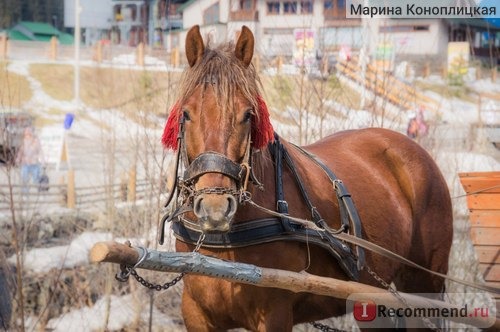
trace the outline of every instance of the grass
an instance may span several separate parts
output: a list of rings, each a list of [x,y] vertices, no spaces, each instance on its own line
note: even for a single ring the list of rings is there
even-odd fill
[[[431,91],[448,98],[454,97],[460,99],[464,101],[473,103],[477,102],[477,96],[475,96],[469,88],[463,85],[454,86],[446,84],[441,84],[424,81],[417,80],[413,83],[417,89],[427,91]]]
[[[22,108],[22,105],[29,101],[33,95],[30,85],[27,79],[20,75],[7,71],[8,62],[0,61],[0,108],[9,109],[18,109]]]
[[[361,97],[358,91],[356,91],[341,83],[336,76],[329,76],[327,80],[310,79],[306,77],[285,75],[272,76],[262,75],[261,78],[263,84],[266,100],[269,106],[282,111],[288,106],[299,108],[307,108],[310,113],[318,115],[326,110],[322,109],[325,100],[331,100],[354,109],[359,109]],[[302,91],[302,103],[300,100],[300,95],[301,85],[303,86]]]
[[[73,66],[68,65],[50,64],[32,64],[29,69],[32,77],[33,77],[41,83],[43,91],[53,98],[58,100],[67,101],[71,101],[73,98],[73,79],[74,75],[73,70]]]

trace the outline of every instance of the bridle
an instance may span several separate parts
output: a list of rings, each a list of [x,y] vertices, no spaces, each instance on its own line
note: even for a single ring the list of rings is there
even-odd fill
[[[177,148],[175,160],[175,176],[174,183],[164,206],[166,209],[176,196],[178,198],[174,201],[174,205],[170,213],[168,213],[161,219],[159,243],[163,245],[164,239],[164,229],[165,223],[182,214],[192,211],[194,198],[202,194],[216,194],[221,195],[226,194],[233,195],[239,203],[246,201],[251,196],[247,189],[250,181],[262,190],[263,186],[256,178],[253,172],[252,166],[252,150],[251,131],[249,131],[244,155],[241,163],[237,163],[220,153],[212,151],[207,151],[200,154],[190,162],[187,153],[187,149],[185,139],[185,118],[181,115],[179,121],[179,127],[177,139]],[[196,190],[194,186],[200,177],[208,173],[217,173],[229,178],[236,183],[236,189],[225,187],[207,187]],[[185,169],[182,179],[179,175],[181,159]]]

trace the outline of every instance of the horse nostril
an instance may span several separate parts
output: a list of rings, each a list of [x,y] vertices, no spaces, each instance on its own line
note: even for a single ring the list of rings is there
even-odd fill
[[[193,205],[193,211],[198,218],[202,217],[203,208],[201,202],[202,204],[203,198],[200,196],[199,196],[195,198]]]
[[[232,195],[228,195],[227,199],[228,201],[228,205],[226,213],[226,216],[231,219],[236,212],[237,208],[237,203],[236,198]]]

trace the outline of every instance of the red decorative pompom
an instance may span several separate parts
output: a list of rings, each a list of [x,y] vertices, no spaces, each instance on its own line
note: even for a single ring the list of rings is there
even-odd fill
[[[173,150],[177,150],[177,140],[179,128],[179,122],[181,114],[181,110],[180,107],[179,102],[176,102],[172,108],[169,115],[162,137],[161,141],[165,148],[168,148]]]
[[[257,96],[257,100],[258,104],[257,115],[254,119],[251,129],[252,143],[252,147],[256,149],[261,149],[274,140],[274,130],[270,120],[270,115],[267,106],[261,96]],[[161,141],[165,148],[176,150],[177,148],[177,140],[179,128],[179,122],[181,114],[179,102],[176,102],[170,112],[162,137]]]
[[[270,142],[274,141],[274,130],[270,120],[270,115],[266,104],[261,96],[257,96],[258,108],[257,112],[258,114],[255,118],[252,124],[252,134],[251,132],[252,140],[252,147],[258,149],[265,147]]]

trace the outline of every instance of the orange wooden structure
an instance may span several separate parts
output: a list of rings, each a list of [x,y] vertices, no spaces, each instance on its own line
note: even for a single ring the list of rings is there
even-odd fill
[[[500,171],[493,172],[479,172],[459,173],[461,183],[467,195],[467,202],[470,213],[471,237],[479,262],[480,268],[486,283],[496,287],[500,287]]]

